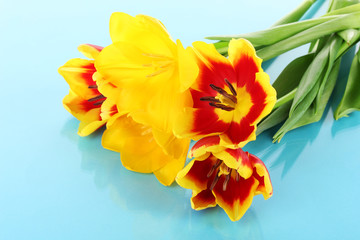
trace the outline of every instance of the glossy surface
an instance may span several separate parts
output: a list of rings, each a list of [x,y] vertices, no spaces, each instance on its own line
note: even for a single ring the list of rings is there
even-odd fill
[[[159,18],[166,26],[174,39],[180,38],[186,46],[208,35],[247,32],[266,28],[301,2],[280,0],[268,1],[171,1],[80,1],[44,2],[36,1],[2,1],[0,11],[1,46],[0,51],[0,74],[2,94],[0,157],[0,239],[211,239],[354,239],[360,235],[358,225],[360,189],[360,113],[355,113],[348,117],[335,122],[332,117],[333,108],[339,100],[339,90],[332,99],[333,106],[327,109],[326,115],[320,122],[291,132],[278,144],[273,144],[270,137],[274,130],[266,132],[245,148],[261,158],[268,167],[274,187],[274,196],[265,202],[261,196],[256,196],[250,209],[239,222],[231,222],[221,208],[216,208],[198,212],[191,209],[189,200],[191,192],[174,185],[168,188],[158,183],[154,176],[130,172],[123,168],[117,153],[104,150],[101,146],[101,133],[83,139],[76,134],[78,123],[62,106],[61,101],[68,91],[68,86],[57,72],[57,68],[70,58],[82,56],[75,50],[80,43],[109,44],[108,23],[111,12],[122,11],[132,14],[143,13]],[[273,81],[284,66],[294,57],[305,52],[307,48],[300,48],[264,65]],[[349,66],[350,59],[343,64],[344,69]]]

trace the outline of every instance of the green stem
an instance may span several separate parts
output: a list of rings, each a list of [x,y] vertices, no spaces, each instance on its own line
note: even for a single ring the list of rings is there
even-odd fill
[[[290,92],[282,97],[278,99],[277,99],[276,103],[273,108],[273,110],[277,109],[278,108],[284,104],[292,100],[293,100],[294,97],[297,90],[297,88],[294,89]]]
[[[358,21],[360,18],[360,12],[340,16],[336,19],[317,25],[299,33],[285,39],[269,46],[261,49],[257,52],[258,56],[265,61],[277,56],[283,53],[319,38],[339,31],[351,28],[360,28],[360,22]]]
[[[272,27],[276,26],[290,23],[295,22],[297,22],[307,11],[317,0],[305,0],[297,7],[291,12],[273,24]]]

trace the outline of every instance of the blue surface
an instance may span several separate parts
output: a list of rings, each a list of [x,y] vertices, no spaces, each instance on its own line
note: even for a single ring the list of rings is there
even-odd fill
[[[2,93],[2,102],[0,152],[0,240],[27,239],[227,239],[358,239],[360,232],[358,225],[360,189],[360,113],[355,113],[336,122],[332,119],[333,107],[339,100],[340,89],[332,99],[333,103],[320,122],[291,132],[278,144],[273,144],[270,137],[274,130],[266,132],[245,148],[258,156],[268,165],[274,188],[274,195],[267,202],[260,196],[255,197],[253,204],[243,218],[237,222],[231,222],[221,208],[216,208],[198,212],[191,209],[189,200],[191,192],[177,186],[165,187],[158,183],[154,176],[130,172],[123,168],[119,159],[119,154],[101,148],[101,133],[83,139],[77,135],[78,122],[62,106],[61,101],[68,91],[68,87],[56,70],[70,58],[81,57],[75,48],[82,43],[91,43],[104,46],[109,44],[108,23],[110,14],[115,11],[122,11],[133,15],[140,13],[151,15],[162,20],[175,40],[179,37],[186,46],[209,35],[238,33],[264,29],[298,5],[300,1],[273,0],[243,1],[159,1],[70,1],[52,2],[36,1],[1,1],[0,6],[0,57],[0,74]],[[266,68],[273,81],[284,66],[296,56],[307,50],[300,48],[278,58]],[[343,68],[348,67],[349,63],[344,62]]]

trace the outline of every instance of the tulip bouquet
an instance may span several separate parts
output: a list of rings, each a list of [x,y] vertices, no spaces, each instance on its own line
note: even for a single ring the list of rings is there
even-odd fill
[[[360,37],[360,5],[347,1],[332,1],[327,15],[314,19],[297,22],[315,1],[304,1],[297,9],[269,29],[259,32],[230,36],[208,37],[219,41],[213,44],[202,42],[194,42],[191,47],[184,48],[179,40],[173,41],[160,20],[144,15],[130,16],[124,13],[113,13],[110,19],[110,35],[113,43],[105,48],[90,44],[79,45],[78,49],[87,59],[71,59],[58,69],[71,88],[63,101],[64,107],[80,121],[78,135],[86,136],[105,125],[102,140],[103,147],[120,153],[121,161],[125,168],[139,173],[153,173],[162,185],[169,186],[175,181],[181,186],[192,190],[191,205],[196,211],[218,205],[223,208],[233,222],[239,220],[250,206],[254,195],[262,194],[266,200],[273,192],[269,174],[263,162],[252,154],[242,150],[246,143],[254,140],[262,131],[284,122],[274,139],[279,140],[291,129],[319,120],[335,85],[341,59],[344,53],[357,43]],[[309,53],[291,62],[271,86],[269,76],[261,68],[262,62],[307,42],[311,42]],[[335,117],[341,117],[360,107],[359,67],[360,54],[356,53],[349,75],[348,85]],[[191,140],[196,141],[188,154]],[[188,155],[192,160],[184,167]]]

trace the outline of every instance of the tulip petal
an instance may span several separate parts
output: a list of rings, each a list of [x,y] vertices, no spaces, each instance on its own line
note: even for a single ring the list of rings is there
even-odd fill
[[[175,137],[172,133],[168,133],[166,132],[153,129],[153,136],[159,146],[161,146],[167,154],[174,157],[175,158],[181,158],[186,159],[186,157],[189,147],[190,143],[190,139],[180,139]]]
[[[270,177],[267,169],[263,162],[258,158],[255,155],[249,154],[250,160],[253,164],[254,168],[253,176],[258,180],[259,184],[255,193],[255,195],[259,194],[263,195],[265,200],[272,196],[273,192],[273,189]]]
[[[190,152],[189,157],[191,158],[193,157],[198,158],[204,155],[208,152],[215,153],[222,151],[226,148],[224,147],[219,145],[220,141],[220,138],[217,136],[210,136],[212,137],[208,137],[201,139],[195,143]]]
[[[172,184],[174,182],[175,178],[180,170],[183,168],[185,163],[186,157],[181,156],[181,157],[172,161],[168,163],[163,167],[156,171],[154,171],[154,174],[159,181],[161,183],[166,186],[168,186]]]
[[[85,56],[91,59],[96,59],[99,54],[103,48],[103,47],[91,44],[82,44],[78,46],[78,51],[82,53]]]
[[[145,173],[150,173],[160,169],[173,160],[173,158],[165,154],[160,146],[156,142],[153,137],[151,128],[144,126],[133,121],[130,117],[123,115],[112,121],[106,130],[103,135],[102,142],[103,147],[110,150],[116,151],[121,153],[121,161],[126,168],[133,171]],[[141,146],[138,145],[142,142]]]
[[[184,188],[192,189],[198,191],[207,189],[208,182],[210,178],[207,175],[211,169],[214,164],[216,163],[217,159],[212,156],[211,156],[205,160],[202,161],[194,160],[187,164],[184,169],[179,172],[176,179],[177,183]]]
[[[184,49],[182,43],[181,45],[180,39],[176,41],[177,48],[178,60],[179,78],[181,86],[180,87],[180,91],[182,92],[188,89],[194,82],[199,72],[198,66],[197,65],[196,60],[192,53],[192,49],[188,48]]]
[[[240,219],[245,213],[250,206],[252,202],[254,194],[259,183],[255,178],[251,177],[247,179],[240,177],[238,182],[232,174],[232,176],[227,184],[227,187],[225,191],[223,190],[223,186],[226,176],[222,175],[213,190],[216,200],[217,204],[224,209],[227,214],[232,221],[236,221]]]
[[[125,13],[117,12],[111,15],[110,22],[110,35],[113,43],[131,40],[135,45],[142,46],[148,49],[165,49],[164,46],[170,46],[174,43],[171,38],[169,34],[163,24],[158,20],[149,16],[143,15],[137,15],[135,18]]]
[[[234,169],[245,179],[247,179],[251,176],[253,172],[253,168],[252,164],[249,159],[248,154],[244,152],[241,148],[235,149],[230,149],[228,148],[223,151],[214,153],[212,154],[219,159],[221,159],[227,167]]]
[[[256,73],[262,71],[261,64],[263,60],[256,56],[256,52],[254,48],[248,40],[242,39],[238,39],[230,41],[229,46],[229,60],[235,69],[237,82],[237,87],[242,87],[247,84],[254,82],[256,78]]]
[[[98,120],[99,118],[100,112],[100,108],[96,108],[89,111],[85,114],[82,121],[80,122],[78,130],[78,134],[83,137],[83,136],[87,136],[95,131],[101,127],[106,123],[106,120]]]
[[[197,80],[191,88],[207,94],[212,94],[216,93],[210,86],[211,83],[221,88],[225,88],[226,84],[224,80],[227,79],[232,83],[236,83],[236,75],[232,67],[228,62],[228,60],[217,52],[213,44],[209,44],[202,42],[198,41],[193,43],[194,48],[194,52],[197,57],[198,64],[199,68],[199,74]]]
[[[64,78],[69,85],[71,90],[77,95],[84,99],[89,99],[98,95],[99,95],[99,91],[95,88],[88,88],[92,85],[96,85],[95,81],[93,81],[92,76],[96,70],[94,66],[94,60],[88,60],[77,58],[76,59],[72,59],[67,62],[61,67],[57,70]]]
[[[217,205],[216,200],[212,192],[208,189],[204,190],[203,190],[197,193],[198,192],[193,191],[193,195],[191,199],[191,205],[193,209],[198,210],[202,210],[210,207],[214,207]]]

